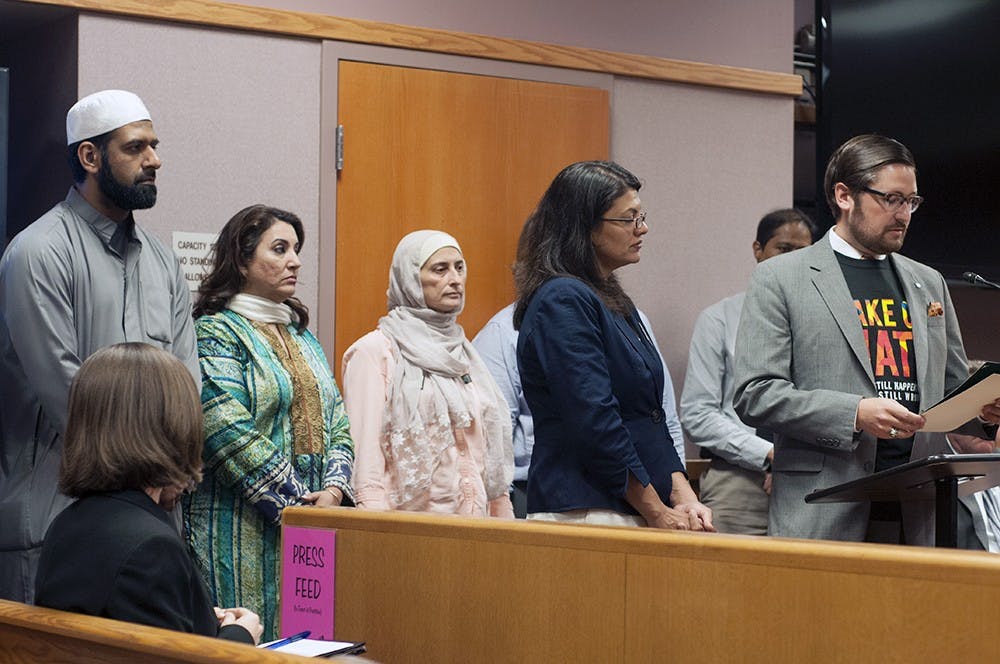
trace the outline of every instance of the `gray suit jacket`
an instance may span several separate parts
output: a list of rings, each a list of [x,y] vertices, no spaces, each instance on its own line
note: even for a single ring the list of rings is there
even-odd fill
[[[750,426],[764,426],[776,432],[769,534],[778,536],[863,541],[869,513],[869,503],[805,504],[804,497],[810,492],[869,475],[874,471],[877,440],[870,434],[853,432],[859,400],[878,396],[868,350],[852,297],[827,236],[813,246],[760,263],[751,278],[738,332],[735,355],[735,410]],[[933,269],[895,253],[889,257],[897,273],[909,307],[921,410],[928,408],[967,378],[967,362],[956,315],[943,276]],[[904,505],[904,523],[909,544],[930,544],[933,540],[933,520],[928,518],[930,505]],[[916,434],[911,458],[916,459],[947,450],[943,434]],[[928,318],[929,304],[941,303],[944,315]]]

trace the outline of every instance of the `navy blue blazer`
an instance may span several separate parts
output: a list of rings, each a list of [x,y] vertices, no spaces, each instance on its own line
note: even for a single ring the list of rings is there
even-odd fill
[[[625,499],[629,471],[645,486],[651,483],[665,504],[669,504],[673,472],[684,471],[667,428],[662,405],[664,375],[659,357],[635,311],[627,319],[609,310],[590,287],[575,278],[562,277],[550,279],[539,288],[530,301],[519,330],[517,353],[523,391],[534,419],[534,443],[528,481],[528,512],[560,512],[577,509],[608,509],[627,514],[638,514]]]

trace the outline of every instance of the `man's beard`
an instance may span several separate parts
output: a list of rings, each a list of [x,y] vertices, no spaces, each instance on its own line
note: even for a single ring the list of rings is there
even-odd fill
[[[852,234],[858,242],[874,255],[887,255],[899,251],[905,239],[907,227],[897,223],[894,227],[900,227],[903,232],[898,241],[884,237],[888,228],[877,229],[872,227],[858,206],[850,213],[849,224]]]
[[[102,162],[99,172],[99,185],[102,192],[120,209],[127,210],[148,209],[155,205],[157,194],[157,189],[154,183],[147,183],[124,185],[116,179],[105,158]],[[148,176],[152,173],[143,173],[143,176]]]

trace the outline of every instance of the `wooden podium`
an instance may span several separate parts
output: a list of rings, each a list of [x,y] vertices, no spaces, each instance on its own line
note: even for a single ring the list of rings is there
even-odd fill
[[[806,503],[881,501],[935,501],[935,546],[957,548],[958,510],[958,499],[1000,484],[1000,454],[945,454],[930,456],[924,459],[910,462],[869,476],[810,493],[805,499]]]

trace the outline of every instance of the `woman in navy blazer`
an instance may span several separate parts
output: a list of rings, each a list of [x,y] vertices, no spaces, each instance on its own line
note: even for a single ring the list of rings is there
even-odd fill
[[[201,477],[203,436],[201,403],[191,374],[174,355],[142,343],[123,343],[100,350],[83,363],[71,386],[60,470],[59,490],[78,500],[61,512],[49,527],[41,551],[36,583],[36,603],[42,606],[254,644],[263,632],[258,616],[245,608],[217,609],[212,606],[207,589],[169,513],[183,489],[196,483]]]
[[[671,529],[713,531],[711,511],[696,499],[668,433],[662,408],[664,374],[657,352],[631,301],[613,273],[617,268],[639,261],[643,237],[648,231],[638,192],[641,184],[634,175],[613,162],[592,161],[572,164],[558,174],[527,221],[519,241],[515,278],[518,294],[514,325],[519,329],[517,352],[523,390],[533,415],[535,439],[528,479],[528,518],[624,525],[632,524]]]

